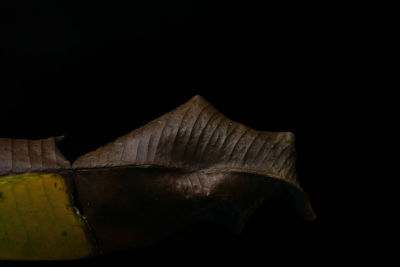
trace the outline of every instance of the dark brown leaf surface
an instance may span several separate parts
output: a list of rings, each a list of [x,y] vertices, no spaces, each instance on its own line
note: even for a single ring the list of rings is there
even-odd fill
[[[233,232],[240,233],[252,213],[267,199],[289,193],[287,189],[279,180],[237,172],[233,173],[211,173],[193,172],[177,169],[151,168],[98,168],[100,169],[81,170],[76,172],[76,187],[77,199],[81,205],[82,212],[86,217],[95,234],[98,245],[101,251],[110,251],[147,246],[166,237],[174,232],[191,224],[205,221],[225,226]]]

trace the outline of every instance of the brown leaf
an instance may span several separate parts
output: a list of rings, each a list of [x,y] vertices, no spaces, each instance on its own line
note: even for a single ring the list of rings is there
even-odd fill
[[[295,163],[294,135],[289,132],[275,132],[257,131],[227,118],[219,112],[209,103],[200,96],[196,96],[176,109],[116,140],[78,158],[73,164],[74,169],[132,166],[157,166],[167,168],[175,168],[206,173],[236,172],[255,174],[283,180],[301,190],[296,176]]]
[[[262,203],[270,198],[281,196],[288,199],[305,220],[313,220],[315,216],[307,196],[301,188],[296,176],[295,161],[294,135],[289,132],[277,132],[257,131],[227,118],[200,96],[195,96],[183,105],[168,113],[98,149],[78,158],[73,164],[76,174],[77,199],[82,204],[82,211],[95,232],[100,248],[105,251],[142,246],[149,244],[192,222],[207,220],[226,225],[235,232],[240,232],[251,215]]]

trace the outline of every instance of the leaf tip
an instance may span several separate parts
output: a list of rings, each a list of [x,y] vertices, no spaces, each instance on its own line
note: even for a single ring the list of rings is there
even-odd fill
[[[192,97],[189,101],[190,102],[208,102],[205,98],[200,95],[196,95]]]

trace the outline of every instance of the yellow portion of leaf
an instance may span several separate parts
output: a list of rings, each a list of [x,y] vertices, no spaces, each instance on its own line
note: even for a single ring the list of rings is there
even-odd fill
[[[67,191],[67,185],[64,178],[58,174],[52,174],[28,173],[28,174],[0,177],[0,260],[61,260],[82,258],[91,255],[93,251],[92,246],[85,232],[86,223],[73,207]]]

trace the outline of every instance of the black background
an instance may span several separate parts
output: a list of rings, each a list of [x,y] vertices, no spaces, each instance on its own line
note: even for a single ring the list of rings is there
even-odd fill
[[[215,1],[211,3],[188,1],[165,1],[158,3],[145,1],[127,6],[111,2],[104,4],[97,3],[90,6],[55,4],[39,5],[35,3],[11,7],[1,6],[0,136],[11,138],[43,138],[59,135],[67,135],[61,147],[64,154],[71,160],[132,130],[175,108],[197,94],[202,95],[227,117],[259,130],[290,131],[296,134],[299,181],[310,197],[318,218],[314,222],[306,223],[297,218],[284,203],[270,203],[261,208],[248,223],[242,234],[237,236],[215,225],[194,225],[149,248],[122,252],[79,261],[50,263],[56,265],[94,264],[101,265],[155,266],[175,265],[179,266],[258,265],[296,263],[316,265],[383,259],[378,252],[380,234],[375,233],[376,223],[386,216],[366,191],[365,181],[370,181],[359,171],[368,168],[374,160],[373,156],[363,161],[359,155],[373,155],[379,143],[376,139],[389,138],[389,125],[395,109],[395,98],[391,97],[395,45],[398,40],[397,20],[393,7],[380,5],[279,4],[252,4],[246,1]],[[1,262],[1,266],[21,264],[28,266],[38,263]]]

